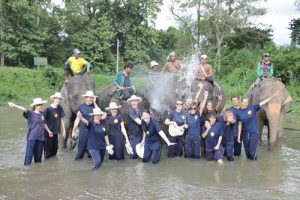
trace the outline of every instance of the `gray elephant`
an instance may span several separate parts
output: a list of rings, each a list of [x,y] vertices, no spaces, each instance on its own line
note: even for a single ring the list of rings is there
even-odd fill
[[[85,74],[80,76],[75,76],[70,79],[68,83],[63,85],[61,92],[63,97],[62,106],[64,110],[65,114],[65,119],[64,119],[66,131],[66,137],[64,140],[61,136],[60,141],[61,147],[64,148],[67,146],[67,141],[70,136],[71,138],[71,134],[73,126],[74,121],[76,117],[77,110],[79,105],[83,103],[84,98],[83,100],[82,96],[87,90],[91,90],[94,91],[95,89],[95,85],[94,81],[89,75]]]
[[[260,110],[257,114],[257,118],[258,122],[260,137],[260,143],[262,140],[262,132],[264,125],[268,125],[268,139],[269,137],[268,146],[268,150],[273,150],[279,140],[282,136],[282,132],[283,118],[288,109],[289,104],[292,100],[292,99],[284,84],[280,81],[274,78],[269,78],[263,80],[258,87],[252,87],[246,92],[245,96],[249,98],[249,103],[253,104],[258,103],[263,100],[271,96],[276,92],[279,94],[275,97],[265,105]]]

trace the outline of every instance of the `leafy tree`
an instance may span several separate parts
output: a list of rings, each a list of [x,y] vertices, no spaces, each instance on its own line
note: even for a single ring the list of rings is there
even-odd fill
[[[291,36],[290,36],[292,40],[293,43],[300,45],[300,18],[296,19],[292,19],[289,25],[289,29],[293,32],[291,32]]]

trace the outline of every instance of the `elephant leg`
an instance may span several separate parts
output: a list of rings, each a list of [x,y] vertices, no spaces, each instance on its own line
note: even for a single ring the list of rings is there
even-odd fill
[[[282,130],[283,122],[284,113],[284,109],[282,109],[282,110],[279,117],[278,128],[277,137],[276,146],[281,147],[282,145],[282,138],[283,134]]]
[[[67,142],[69,137],[71,137],[71,134],[70,133],[72,129],[71,124],[72,124],[71,122],[71,118],[72,118],[71,114],[69,110],[65,110],[64,124],[65,126],[66,136],[67,137],[63,138],[62,133],[59,137],[59,146],[62,150],[62,148],[66,148],[67,146]]]
[[[269,122],[270,133],[270,138],[268,144],[268,150],[272,150],[274,149],[277,137],[278,129],[278,125],[280,117],[280,115],[281,105],[274,103],[272,104],[268,104],[266,111],[268,120]]]

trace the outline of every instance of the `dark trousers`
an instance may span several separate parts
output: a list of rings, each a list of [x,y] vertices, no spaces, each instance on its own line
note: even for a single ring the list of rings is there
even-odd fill
[[[248,159],[255,160],[257,157],[257,151],[259,135],[258,132],[253,132],[255,133],[244,133],[242,134],[244,147],[246,156]]]
[[[205,80],[209,82],[213,87],[214,85],[214,81],[212,77],[206,77]]]
[[[217,161],[223,158],[224,150],[224,148],[220,146],[218,150],[213,149],[215,148],[206,147],[206,157],[208,161],[215,160]]]
[[[85,151],[86,153],[87,148],[88,138],[89,130],[85,128],[80,127],[79,134],[78,146],[78,150],[77,155],[75,159],[78,160],[83,158],[84,156]]]
[[[125,141],[124,136],[121,134],[115,134],[113,135],[109,135],[109,141],[113,146],[114,153],[113,155],[109,155],[109,159],[112,160],[122,160],[124,159],[124,155]]]
[[[101,165],[104,159],[105,153],[105,149],[89,149],[89,152],[93,160],[94,164],[94,168],[99,168]]]
[[[80,72],[75,74],[71,68],[70,64],[68,62],[65,66],[65,72],[69,74],[69,75],[73,77],[73,76],[78,75],[84,75],[82,74],[86,73],[87,69],[87,66],[84,66],[84,68],[82,68]]]
[[[149,162],[151,158],[152,163],[155,164],[159,162],[161,153],[161,143],[158,139],[158,141],[152,142],[154,143],[146,141],[145,144],[144,149],[144,153],[143,162]]]
[[[32,161],[32,158],[34,158],[34,162],[37,163],[37,162],[41,162],[43,153],[44,141],[34,140],[27,140],[26,150],[25,157],[24,165],[30,165]]]
[[[133,150],[133,156],[132,154],[131,159],[135,159],[139,157],[137,156],[136,151],[136,145],[140,143],[142,140],[142,133],[136,133],[138,134],[133,134],[129,135],[129,139],[131,146]]]
[[[57,154],[58,146],[58,134],[53,134],[53,137],[45,136],[45,140],[44,155],[46,159],[56,155]]]
[[[185,151],[185,155],[183,155],[187,158],[200,158],[201,156],[201,139],[200,135],[186,135],[185,138],[185,143],[184,147]]]
[[[238,137],[234,137],[234,155],[236,156],[240,156],[241,154],[242,141],[242,137],[239,139],[241,139],[241,143],[238,143],[237,138]]]
[[[223,143],[223,145],[225,153],[226,157],[227,155],[227,160],[229,161],[233,161],[234,159],[233,154],[234,156],[234,142],[232,141],[233,142]]]
[[[170,158],[178,156],[182,156],[183,152],[184,144],[184,135],[182,136],[178,136],[174,137],[170,136],[168,137],[170,142],[175,143],[177,144],[173,145],[172,145],[168,147],[168,157]]]

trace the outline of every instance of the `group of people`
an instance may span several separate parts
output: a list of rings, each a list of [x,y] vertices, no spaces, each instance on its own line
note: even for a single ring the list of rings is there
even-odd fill
[[[118,73],[114,81],[116,99],[125,100],[129,105],[127,112],[127,123],[128,127],[126,131],[124,117],[120,112],[121,107],[113,98],[105,112],[98,107],[93,91],[87,91],[82,96],[85,102],[79,106],[72,133],[72,137],[77,137],[76,130],[79,126],[78,150],[75,160],[81,160],[87,150],[94,162],[94,168],[99,168],[104,159],[106,150],[111,160],[124,160],[125,149],[132,159],[138,158],[138,145],[143,147],[142,157],[143,162],[159,163],[162,147],[161,139],[166,142],[168,149],[168,157],[183,156],[189,158],[200,158],[206,156],[207,160],[214,160],[219,164],[223,164],[223,156],[226,155],[228,161],[233,161],[235,156],[241,155],[241,142],[243,142],[246,158],[253,160],[257,159],[257,148],[259,137],[256,113],[261,107],[272,99],[277,93],[257,104],[250,106],[248,98],[243,98],[240,104],[238,96],[231,96],[232,107],[228,108],[223,115],[218,115],[221,111],[218,105],[214,108],[213,102],[207,100],[208,93],[205,91],[203,103],[190,100],[177,99],[173,109],[163,123],[169,127],[167,135],[162,129],[160,124],[151,114],[150,110],[143,110],[138,106],[142,102],[142,98],[132,94],[129,75],[133,70],[133,64],[126,63],[123,70]],[[30,106],[31,110],[10,102],[8,104],[23,111],[23,116],[27,119],[28,131],[24,165],[30,165],[34,157],[34,162],[41,162],[43,153],[46,159],[56,155],[58,147],[58,135],[66,136],[63,118],[65,114],[60,104],[64,97],[58,92],[50,97],[53,101],[44,111],[43,105],[48,102],[39,98],[35,98]],[[211,66],[207,62],[207,56],[203,54],[200,58],[200,68],[197,74],[197,78],[207,81],[214,85]],[[270,54],[264,54],[264,59],[260,64],[257,71],[260,79],[272,76],[273,71],[272,66],[268,60]],[[163,70],[175,73],[179,71],[182,62],[176,59],[176,54],[172,52]],[[66,72],[74,69],[73,65],[80,56],[80,51],[75,49],[73,58],[69,59],[66,65]],[[80,61],[82,66],[86,65],[83,69],[79,67],[75,73],[68,73],[72,76],[90,70],[90,66],[85,60]],[[157,61],[151,61],[152,70],[148,72],[154,76],[158,65]],[[260,83],[258,81],[254,86]]]

